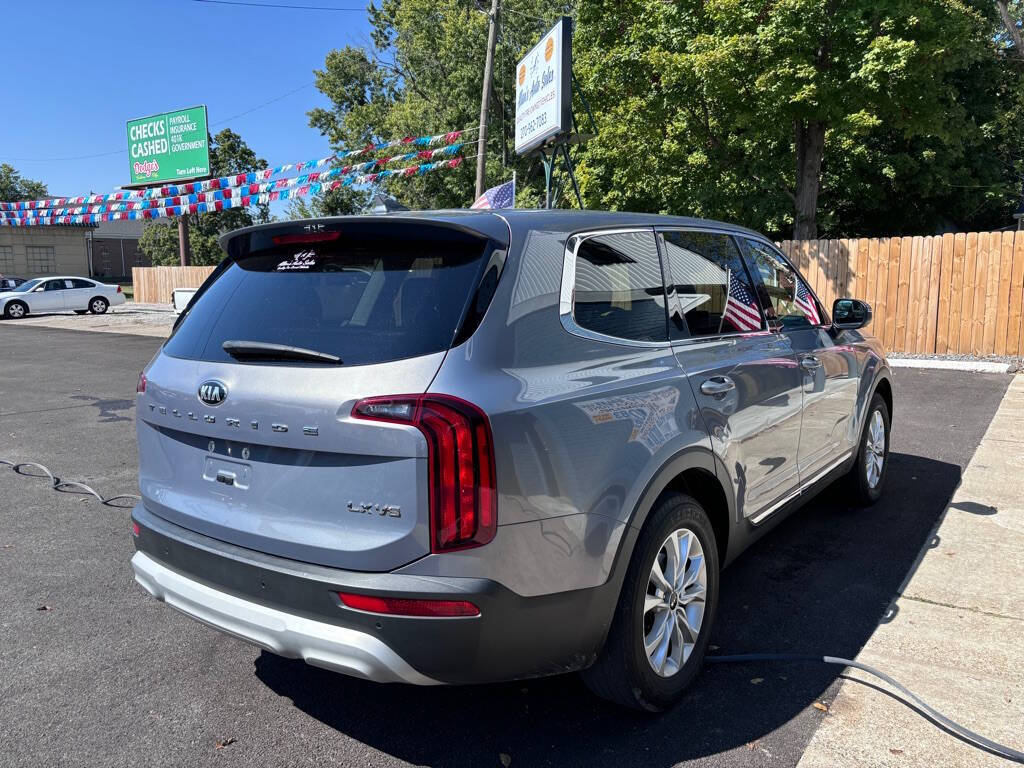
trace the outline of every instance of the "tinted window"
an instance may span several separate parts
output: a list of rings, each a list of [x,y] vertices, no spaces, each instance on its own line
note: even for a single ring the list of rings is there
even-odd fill
[[[96,287],[95,284],[89,281],[81,279],[76,279],[69,281],[74,289],[88,289]]]
[[[164,348],[172,356],[215,361],[234,361],[221,347],[225,341],[251,341],[296,346],[336,355],[348,366],[413,357],[445,350],[450,347],[482,271],[485,243],[455,231],[425,228],[423,237],[361,239],[356,233],[331,242],[283,246],[245,256],[230,264],[194,303]],[[276,361],[272,364],[305,364]]]
[[[46,285],[45,290],[48,291],[64,290],[66,287],[66,281],[62,280],[49,280]]]
[[[579,327],[599,333],[624,339],[644,341],[667,341],[667,330],[663,284],[659,258],[653,235],[650,231],[589,237],[583,241],[576,252],[573,316]]]
[[[681,306],[690,336],[701,336],[756,331],[762,329],[762,317],[752,282],[731,236],[706,232],[672,231],[664,233],[665,252],[671,278],[671,285]]]
[[[752,240],[745,240],[749,261],[760,277],[760,288],[762,301],[770,318],[779,321],[786,329],[816,326],[821,324],[823,315],[818,304],[804,282],[780,255],[766,244]]]

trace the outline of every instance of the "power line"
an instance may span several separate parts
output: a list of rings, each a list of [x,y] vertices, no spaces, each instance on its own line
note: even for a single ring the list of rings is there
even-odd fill
[[[278,9],[290,9],[324,11],[359,12],[366,12],[366,7],[311,6],[312,5],[300,5],[277,3],[269,3],[247,2],[243,0],[192,0],[193,2],[226,5]]]
[[[61,162],[88,159],[109,156],[122,153],[127,152],[127,148],[108,152],[85,155],[67,157],[49,158],[9,157],[5,159],[12,162]]]
[[[63,162],[98,158],[127,153],[128,149],[124,148],[107,152],[67,157],[42,158],[10,157],[5,159],[11,162]],[[208,127],[213,128],[247,115],[284,99],[315,84],[314,82],[309,82],[260,104],[227,118],[211,123]]]
[[[270,105],[312,86],[316,83],[310,82],[299,87],[280,95],[249,109],[232,116],[211,124],[210,127],[215,127],[234,120]]]

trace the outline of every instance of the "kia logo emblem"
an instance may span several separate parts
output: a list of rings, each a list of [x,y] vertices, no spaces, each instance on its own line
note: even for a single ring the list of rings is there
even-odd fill
[[[220,404],[226,399],[227,393],[227,387],[222,382],[214,380],[207,380],[200,385],[198,391],[198,398],[207,405],[216,406]]]

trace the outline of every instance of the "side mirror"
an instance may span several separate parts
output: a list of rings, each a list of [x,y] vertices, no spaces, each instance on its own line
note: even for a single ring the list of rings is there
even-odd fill
[[[866,302],[851,298],[841,298],[834,301],[832,315],[833,327],[840,330],[856,330],[864,327],[872,321],[872,311],[870,305]]]
[[[45,284],[41,284],[43,285],[38,286],[33,289],[33,292],[41,292],[45,290]]]

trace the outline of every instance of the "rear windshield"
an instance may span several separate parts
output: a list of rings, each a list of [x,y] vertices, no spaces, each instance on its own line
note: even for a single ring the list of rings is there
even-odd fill
[[[334,241],[286,244],[243,257],[230,264],[196,301],[163,349],[173,357],[214,361],[237,362],[221,347],[226,340],[290,345],[338,356],[345,366],[385,362],[447,350],[451,345],[480,278],[487,246],[483,241],[449,230],[426,230],[416,237],[362,239],[348,236]],[[274,360],[273,365],[305,365],[309,363]]]

